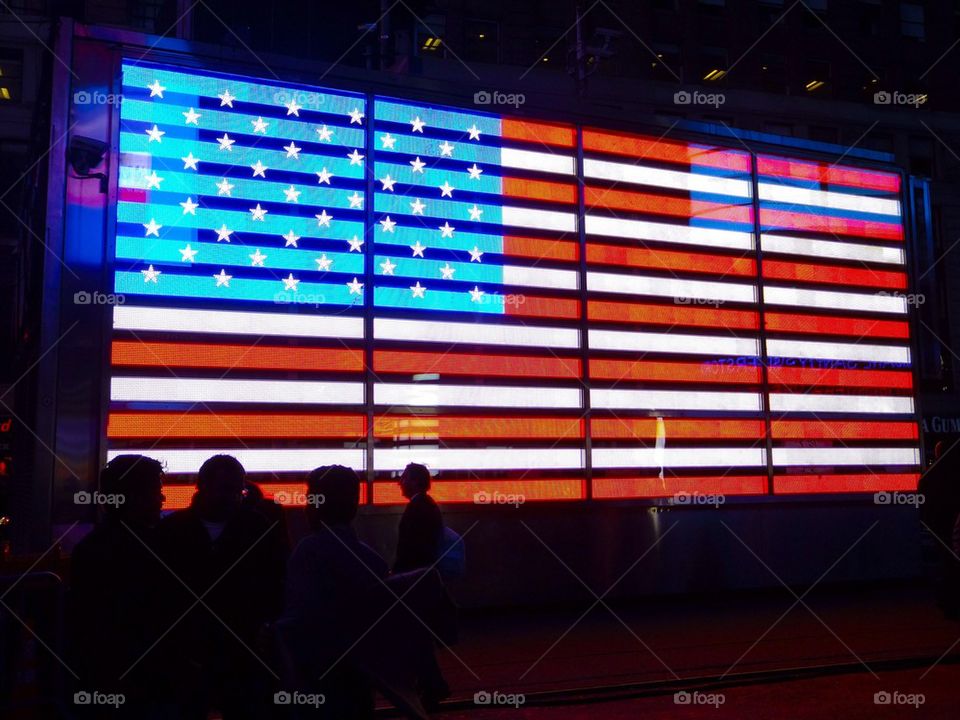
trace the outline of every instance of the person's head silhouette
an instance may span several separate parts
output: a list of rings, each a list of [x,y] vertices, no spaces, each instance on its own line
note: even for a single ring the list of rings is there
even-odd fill
[[[198,471],[197,490],[193,500],[193,505],[204,519],[215,522],[225,521],[239,508],[242,500],[245,483],[246,472],[243,466],[235,457],[228,455],[216,455],[206,460]]]
[[[134,526],[151,527],[159,523],[163,503],[165,499],[162,490],[164,471],[162,464],[157,460],[140,455],[129,454],[117,456],[105,465],[100,474],[100,492],[123,500],[105,505],[107,518],[120,520]]]
[[[360,481],[355,471],[342,465],[330,465],[316,468],[309,475],[307,481],[307,515],[312,529],[318,530],[328,525],[350,525],[358,512],[360,489]]]
[[[417,463],[409,463],[404,470],[399,481],[402,494],[409,499],[420,493],[424,493],[430,490],[431,483],[430,474],[428,469],[425,465]]]

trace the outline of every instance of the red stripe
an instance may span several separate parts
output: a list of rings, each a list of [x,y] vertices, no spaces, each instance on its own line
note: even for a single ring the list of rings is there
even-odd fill
[[[905,289],[907,285],[906,273],[900,272],[794,262],[767,260],[762,265],[763,276],[767,278],[803,282],[899,289]]]
[[[860,337],[884,337],[905,339],[909,337],[909,324],[901,321],[835,317],[831,316],[768,312],[765,316],[765,323],[767,330],[777,332],[788,332],[808,334],[845,335]]]
[[[787,420],[773,419],[771,423],[771,437],[775,439],[803,440],[812,439],[834,439],[838,440],[877,439],[918,440],[918,427],[916,423],[910,422],[846,421],[823,421]]]
[[[502,118],[501,123],[501,138],[540,144],[546,144],[564,147],[574,147],[576,138],[575,129],[568,125],[507,118]]]
[[[374,418],[374,437],[398,442],[411,440],[518,439],[580,440],[585,436],[584,420],[577,418],[525,416],[521,417],[489,416],[433,416],[411,415],[385,415]]]
[[[768,371],[769,383],[793,386],[822,386],[909,389],[913,387],[912,374],[908,371],[866,370],[831,368],[812,368],[771,366]]]
[[[486,354],[375,350],[373,358],[375,373],[402,373],[411,374],[432,373],[473,376],[540,377],[576,379],[581,376],[581,362],[580,358],[534,357],[522,355],[496,355]]]
[[[765,437],[765,423],[761,420],[719,419],[697,419],[663,418],[665,436],[668,442],[672,439],[738,439],[757,440]],[[596,439],[619,440],[655,440],[657,433],[657,418],[604,418],[596,417],[591,420],[591,436]]]
[[[916,490],[920,475],[913,473],[872,475],[868,474],[834,475],[830,474],[775,476],[773,481],[774,493],[779,494],[864,492],[899,491],[911,492]]]
[[[559,501],[581,500],[586,498],[586,483],[582,478],[564,479],[522,480],[470,480],[466,481],[450,480],[433,482],[430,493],[439,503],[473,503],[481,507],[496,507],[512,500],[516,502]],[[401,504],[406,502],[400,491],[398,483],[384,481],[373,484],[373,504],[378,505]]]
[[[847,166],[838,166],[823,162],[814,162],[759,155],[757,161],[759,174],[782,178],[792,178],[813,181],[827,185],[838,185],[884,191],[894,193],[899,192],[900,180],[899,175],[857,169]]]
[[[903,230],[899,223],[888,223],[830,216],[826,215],[760,208],[760,223],[763,229],[787,229],[890,240],[903,240]]]
[[[503,253],[509,256],[575,262],[579,261],[579,244],[573,241],[554,239],[537,238],[514,236],[504,236],[503,241]]]
[[[588,300],[588,320],[625,323],[642,323],[673,326],[678,325],[715,328],[746,329],[757,329],[759,324],[758,314],[752,311],[681,305],[665,305],[608,301]]]
[[[572,184],[538,180],[503,177],[502,182],[503,194],[507,197],[568,204],[574,204],[578,202],[576,187]]]
[[[504,303],[505,313],[510,316],[567,319],[579,319],[581,315],[580,300],[571,298],[560,298],[540,297],[524,295],[514,295],[515,301]]]
[[[631,268],[635,267],[737,276],[752,276],[757,273],[754,259],[746,257],[734,257],[677,251],[655,250],[647,248],[600,244],[589,241],[586,246],[586,259],[591,263],[614,265]]]
[[[589,363],[590,377],[594,379],[676,382],[751,384],[761,383],[761,369],[756,366],[712,363],[673,362],[634,360],[619,360],[596,358],[590,358]]]
[[[112,343],[112,364],[116,366],[139,367],[175,367],[241,369],[297,370],[346,372],[359,372],[363,370],[363,351],[346,348],[311,348],[282,346],[199,343],[183,343],[116,340]]]
[[[265,482],[263,483],[256,483],[262,491],[266,499],[273,500],[284,506],[297,507],[305,506],[307,488],[306,483],[287,483]],[[178,485],[165,485],[163,489],[165,500],[163,506],[164,510],[177,510],[189,507],[196,489],[194,485],[176,484]],[[360,483],[360,504],[366,504],[366,483]]]
[[[695,219],[712,219],[732,222],[753,223],[753,214],[751,205],[737,205],[631,191],[592,187],[587,186],[585,190],[585,203],[588,208],[601,208]]]
[[[732,496],[739,495],[761,495],[767,493],[767,478],[760,476],[736,477],[666,477],[662,480],[656,477],[634,478],[599,477],[592,480],[592,497],[596,499],[616,499],[670,497],[682,493]]]
[[[122,202],[139,203],[143,203],[147,202],[148,191],[144,189],[124,187],[120,187],[118,195],[118,200]]]
[[[583,128],[583,150],[627,156],[634,158],[656,160],[675,163],[680,163],[690,166],[701,166],[746,172],[751,172],[751,161],[748,153],[708,146],[671,141],[644,136]]]
[[[361,439],[366,437],[366,418],[362,415],[339,414],[271,413],[157,412],[146,413],[133,412],[110,412],[106,437],[113,439],[167,438],[171,439],[196,438],[226,438],[231,439],[254,438],[346,438]]]

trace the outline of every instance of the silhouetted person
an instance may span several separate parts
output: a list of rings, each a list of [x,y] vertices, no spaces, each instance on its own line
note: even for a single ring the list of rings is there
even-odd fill
[[[185,613],[172,632],[166,655],[170,668],[182,678],[177,695],[182,718],[205,718],[209,707],[220,707],[224,719],[264,717],[276,677],[257,641],[263,626],[278,615],[282,604],[283,575],[285,564],[284,546],[265,516],[242,505],[246,472],[233,456],[220,455],[209,458],[199,469],[196,492],[189,507],[165,518],[158,528],[158,547],[178,580],[170,587],[169,613],[175,620]]]
[[[394,566],[395,572],[404,572],[420,568],[427,568],[433,566],[439,558],[444,526],[441,512],[437,504],[429,494],[431,483],[429,471],[423,464],[409,463],[402,474],[399,482],[402,494],[409,500],[399,524],[396,560]]]
[[[75,710],[90,718],[109,712],[114,717],[149,718],[148,708],[156,709],[162,700],[157,681],[159,656],[151,652],[155,642],[166,629],[159,622],[159,609],[165,600],[162,590],[166,571],[154,554],[156,525],[159,521],[164,497],[162,493],[163,467],[158,461],[139,455],[121,455],[109,462],[101,472],[98,493],[85,495],[103,508],[104,516],[94,529],[78,543],[71,557],[70,613],[71,665],[79,676],[75,688],[76,692],[122,693],[127,699],[119,709],[78,705]]]

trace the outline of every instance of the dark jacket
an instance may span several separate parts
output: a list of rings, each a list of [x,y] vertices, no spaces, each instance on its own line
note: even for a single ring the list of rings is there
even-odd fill
[[[396,561],[394,568],[395,572],[406,572],[414,569],[431,567],[439,558],[444,526],[442,514],[436,502],[427,493],[423,492],[411,498],[403,514],[399,525]]]

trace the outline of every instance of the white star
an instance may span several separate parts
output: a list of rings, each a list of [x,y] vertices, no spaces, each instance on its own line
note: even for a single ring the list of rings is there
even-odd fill
[[[445,266],[440,268],[440,271],[442,275],[442,279],[448,280],[452,280],[456,269],[450,266],[447,262]]]
[[[359,280],[355,277],[352,282],[346,283],[351,295],[355,294],[360,296],[364,284],[357,281]]]
[[[439,146],[441,153],[441,157],[452,157],[454,146],[449,144],[446,140]]]
[[[231,191],[235,186],[229,182],[226,178],[223,178],[221,182],[216,183],[218,190],[218,196],[222,195],[231,196]]]
[[[362,246],[365,242],[356,235],[355,236],[348,241],[350,245],[349,252],[362,252]]]
[[[158,143],[162,143],[161,137],[165,134],[165,131],[159,130],[158,126],[155,124],[152,129],[148,129],[145,131],[149,137],[148,142],[158,141]]]
[[[144,276],[144,282],[149,283],[158,284],[158,278],[162,273],[161,271],[155,270],[153,265],[151,264],[148,269],[140,271]]]
[[[229,288],[229,282],[233,276],[226,274],[224,269],[221,269],[220,273],[212,276],[216,281],[216,287],[224,286]]]
[[[201,116],[201,114],[195,112],[191,106],[188,111],[182,113],[185,117],[185,124],[193,124],[198,126],[198,121]]]
[[[323,125],[321,128],[317,128],[314,130],[318,133],[320,142],[331,142],[332,131],[328,127],[327,125]]]
[[[258,117],[255,121],[250,121],[253,126],[253,133],[259,133],[266,134],[267,129],[269,125],[268,123],[265,123],[262,117]]]
[[[159,229],[163,227],[162,225],[156,223],[155,219],[152,218],[150,222],[143,224],[145,230],[145,237],[152,235],[159,237]]]
[[[467,129],[467,131],[469,134],[469,139],[474,140],[480,140],[480,131],[475,124],[473,126]]]
[[[416,160],[409,161],[412,167],[412,172],[417,173],[423,174],[423,168],[425,167],[426,163],[421,160],[419,156],[414,159]]]
[[[315,258],[315,261],[318,265],[318,271],[323,271],[325,272],[329,270],[334,260],[327,258],[326,254],[322,254],[320,258]]]
[[[183,209],[183,214],[186,215],[187,214],[196,215],[196,208],[200,205],[192,201],[192,197],[188,197],[186,201],[179,203]]]
[[[483,211],[475,204],[473,207],[468,209],[470,215],[470,219],[474,221],[480,221]]]
[[[163,93],[166,89],[166,87],[160,85],[159,81],[155,79],[152,85],[147,86],[150,91],[150,98],[155,97],[159,97],[163,100]]]
[[[182,157],[181,159],[184,163],[184,169],[188,169],[197,170],[197,164],[199,161],[199,159],[193,156],[191,151],[186,157]]]
[[[292,115],[299,117],[299,112],[302,107],[296,103],[296,99],[292,99],[290,102],[285,104],[285,106],[287,109],[287,116]]]
[[[478,286],[475,286],[475,288],[468,291],[471,297],[471,302],[477,303],[482,302],[482,298],[485,293],[484,291],[480,290]]]
[[[475,245],[474,249],[470,250],[471,259],[469,260],[472,262],[481,262],[482,255],[485,254]]]
[[[220,107],[228,106],[227,107],[233,108],[233,101],[237,98],[230,94],[229,90],[225,89],[223,93],[217,97],[221,100]]]
[[[449,222],[445,222],[445,225],[438,228],[441,232],[441,238],[452,238],[455,228],[449,225]]]
[[[290,185],[287,189],[283,190],[286,197],[286,202],[291,202],[298,203],[298,199],[302,191],[297,190],[294,186]]]
[[[426,288],[422,286],[418,280],[415,286],[410,286],[413,298],[424,298]]]
[[[230,241],[230,235],[233,234],[233,231],[227,228],[225,224],[222,224],[221,228],[215,231],[218,235],[217,242],[224,240],[229,243]]]
[[[282,147],[287,153],[286,158],[293,158],[299,160],[299,154],[303,148],[297,147],[292,140],[290,145]]]
[[[394,149],[395,147],[396,138],[394,138],[389,132],[380,137],[382,144],[382,149]]]
[[[455,188],[449,185],[449,184],[446,180],[445,183],[438,188],[441,190],[441,197],[452,197],[452,192]]]
[[[267,256],[262,254],[257,248],[254,254],[250,254],[248,257],[251,259],[251,265],[263,267],[264,266],[264,262],[267,258]]]
[[[365,156],[359,153],[357,149],[354,149],[351,153],[346,156],[351,160],[350,165],[362,165],[362,161]]]
[[[146,175],[144,178],[147,184],[146,189],[154,188],[158,189],[160,188],[160,184],[164,179],[157,175],[156,171],[153,171],[150,175]]]
[[[421,245],[420,241],[418,239],[414,246],[410,246],[410,248],[413,252],[413,258],[418,256],[422,258],[424,257],[424,250],[427,249],[426,246]]]
[[[383,178],[379,180],[382,184],[382,190],[386,191],[388,190],[392,192],[394,189],[394,185],[396,181],[388,174]]]
[[[249,211],[252,215],[252,221],[258,221],[265,222],[265,216],[268,212],[268,210],[261,207],[260,203],[257,203],[256,208],[250,208]]]
[[[480,180],[480,176],[483,171],[474,163],[472,167],[467,169],[470,179]]]
[[[355,191],[354,194],[348,197],[348,201],[350,202],[350,208],[362,208],[362,204],[364,198]]]
[[[358,108],[354,108],[349,114],[350,118],[350,124],[354,124],[354,123],[362,125],[362,120],[364,117],[364,113],[360,112]]]
[[[410,122],[412,126],[412,132],[419,132],[423,135],[423,129],[425,125],[425,122],[421,120],[419,116],[418,116],[413,119]]]
[[[426,204],[422,202],[418,197],[415,201],[410,203],[411,208],[414,215],[423,215]]]
[[[392,263],[388,257],[379,265],[383,275],[394,275],[394,269],[397,267],[396,264]]]
[[[318,227],[330,227],[330,223],[332,219],[332,215],[328,214],[324,208],[320,214],[315,215],[318,221]]]
[[[269,168],[263,165],[259,158],[256,164],[250,166],[253,171],[253,177],[260,176],[265,178],[265,171]]]
[[[298,289],[298,284],[300,280],[293,277],[292,273],[289,273],[288,277],[281,279],[284,285],[284,290],[296,292]]]
[[[181,260],[183,262],[195,262],[195,256],[197,255],[198,251],[192,249],[189,243],[185,248],[179,249],[179,251],[182,257]]]
[[[228,134],[224,133],[223,137],[216,138],[219,144],[219,150],[226,150],[232,152],[232,146],[236,141],[230,138]]]
[[[381,220],[380,223],[384,232],[393,233],[397,222],[391,220],[389,214],[385,219]]]
[[[326,183],[326,184],[330,185],[330,178],[334,176],[329,172],[325,166],[321,171],[315,172],[318,177],[318,184]]]
[[[296,248],[300,237],[295,234],[291,228],[287,234],[281,236],[285,241],[285,247],[292,246]]]

